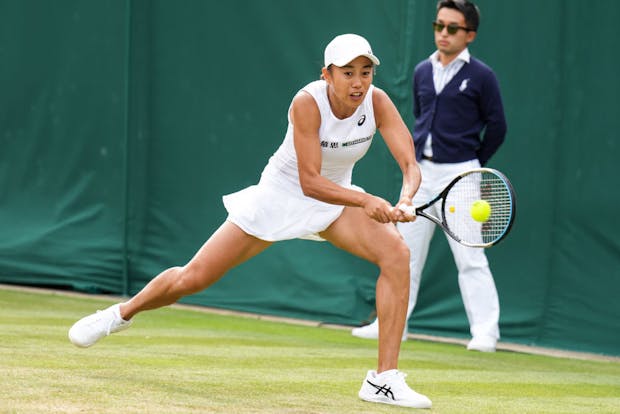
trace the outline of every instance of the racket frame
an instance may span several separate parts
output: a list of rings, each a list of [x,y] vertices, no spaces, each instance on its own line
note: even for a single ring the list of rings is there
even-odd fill
[[[423,217],[433,222],[442,228],[445,233],[456,241],[468,247],[474,247],[487,248],[497,244],[506,237],[513,225],[516,212],[516,199],[513,187],[507,177],[499,171],[494,169],[481,167],[466,171],[456,176],[438,195],[428,202],[420,206],[415,208],[415,215]],[[477,172],[484,173],[484,172],[493,174],[500,178],[506,186],[511,202],[510,220],[504,231],[500,236],[489,242],[483,243],[475,243],[467,242],[451,231],[447,224],[446,215],[446,195],[450,192],[451,188],[463,178]],[[442,200],[441,209],[441,219],[430,214],[424,212],[425,209],[439,201]]]

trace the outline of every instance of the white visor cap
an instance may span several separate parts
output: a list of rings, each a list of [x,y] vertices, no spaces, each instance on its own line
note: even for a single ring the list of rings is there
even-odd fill
[[[380,61],[373,53],[370,45],[366,39],[361,36],[354,34],[344,34],[335,37],[325,48],[324,57],[325,68],[332,64],[336,66],[341,67],[347,64],[359,56],[364,56],[370,59],[374,65],[379,65]]]

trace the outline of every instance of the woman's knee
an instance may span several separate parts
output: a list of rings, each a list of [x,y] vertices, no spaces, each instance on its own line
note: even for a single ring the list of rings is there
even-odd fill
[[[410,252],[409,248],[401,236],[394,236],[386,245],[381,257],[379,265],[382,270],[392,270],[398,273],[406,272],[408,275],[410,263]]]
[[[196,267],[189,264],[182,267],[175,267],[176,279],[175,281],[176,289],[180,296],[187,296],[202,291],[206,286],[200,271]]]

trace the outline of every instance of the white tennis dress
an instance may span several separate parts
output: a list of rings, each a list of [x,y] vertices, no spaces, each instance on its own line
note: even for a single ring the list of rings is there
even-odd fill
[[[326,203],[304,195],[300,186],[297,160],[293,137],[293,126],[289,108],[287,133],[282,144],[272,156],[262,173],[259,183],[223,197],[223,201],[229,215],[227,219],[237,225],[247,233],[266,241],[275,241],[298,238],[323,240],[316,234],[326,229],[342,214],[344,206]],[[372,84],[363,102],[352,116],[342,120],[335,117],[331,110],[327,95],[327,82],[320,80],[307,85],[297,93],[308,93],[314,98],[320,111],[321,121],[319,136],[322,153],[321,175],[343,187],[364,191],[351,183],[352,173],[355,163],[364,156],[371,144],[376,128],[372,99],[373,88]]]

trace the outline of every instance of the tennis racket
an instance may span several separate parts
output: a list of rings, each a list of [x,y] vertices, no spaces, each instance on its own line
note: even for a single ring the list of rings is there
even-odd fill
[[[463,245],[473,247],[490,247],[500,242],[509,233],[514,220],[516,209],[516,201],[513,188],[507,177],[499,171],[488,168],[478,168],[462,173],[452,180],[440,194],[424,205],[417,207],[401,205],[401,209],[405,212],[426,218],[437,224],[452,238]],[[425,210],[437,203],[441,203],[441,217],[437,217]]]

